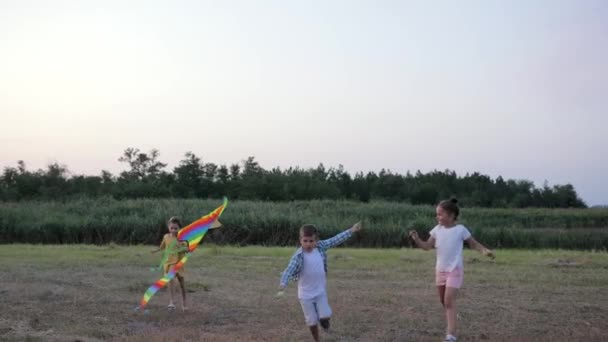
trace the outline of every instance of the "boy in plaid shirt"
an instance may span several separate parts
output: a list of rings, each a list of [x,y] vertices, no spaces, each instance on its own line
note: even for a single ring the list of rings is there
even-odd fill
[[[349,229],[327,240],[319,241],[317,228],[310,224],[303,225],[300,229],[300,241],[301,247],[297,249],[281,277],[278,296],[282,296],[289,280],[298,280],[298,297],[304,313],[306,323],[309,327],[315,341],[319,341],[318,322],[326,332],[329,328],[329,322],[332,312],[327,299],[326,288],[327,259],[326,250],[341,244],[347,240],[356,232],[362,229],[361,223],[357,223]]]

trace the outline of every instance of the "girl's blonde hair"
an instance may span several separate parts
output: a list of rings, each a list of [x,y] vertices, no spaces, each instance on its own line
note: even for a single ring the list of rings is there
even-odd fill
[[[179,228],[182,228],[182,224],[180,219],[176,216],[173,216],[168,220],[168,224],[177,224]]]

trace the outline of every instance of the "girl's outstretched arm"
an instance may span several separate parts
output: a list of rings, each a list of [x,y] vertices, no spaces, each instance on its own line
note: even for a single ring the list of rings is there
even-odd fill
[[[435,238],[431,236],[427,241],[424,241],[419,238],[418,233],[414,230],[409,231],[409,236],[413,239],[417,246],[425,250],[429,250],[434,248],[435,244]]]
[[[492,259],[496,258],[495,257],[494,253],[489,249],[487,248],[477,241],[472,237],[468,238],[470,239],[465,240],[471,249],[474,249],[478,251],[484,255],[489,257]]]
[[[161,242],[160,246],[156,249],[152,251],[151,252],[151,253],[155,253],[165,249],[166,247],[165,237],[167,234],[164,237],[163,235],[163,240]]]

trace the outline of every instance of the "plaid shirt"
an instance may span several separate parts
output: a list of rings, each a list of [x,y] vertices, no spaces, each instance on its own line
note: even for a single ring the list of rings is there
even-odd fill
[[[280,282],[280,286],[286,287],[289,281],[290,280],[298,281],[303,265],[303,251],[301,247],[296,250],[287,267],[282,274]],[[323,260],[325,271],[327,274],[327,258],[326,251],[331,248],[341,244],[350,238],[353,234],[349,229],[329,239],[319,241],[316,248],[319,250]]]

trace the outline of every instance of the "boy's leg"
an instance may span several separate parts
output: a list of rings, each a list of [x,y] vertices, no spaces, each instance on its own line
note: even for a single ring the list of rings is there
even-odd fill
[[[186,299],[185,279],[185,278],[179,274],[175,276],[178,278],[178,279],[181,290],[182,298],[182,310],[187,310]]]
[[[329,305],[327,295],[326,293],[325,293],[316,298],[316,306],[319,318],[320,323],[324,330],[328,330],[330,325],[330,318],[332,314],[332,311]]]
[[[318,326],[317,326],[319,319],[316,306],[313,300],[300,299],[300,303],[305,317],[305,321],[310,330],[314,340],[319,342],[319,337]]]
[[[311,333],[315,342],[319,342],[319,333],[318,326],[316,325],[312,326],[309,326]]]

